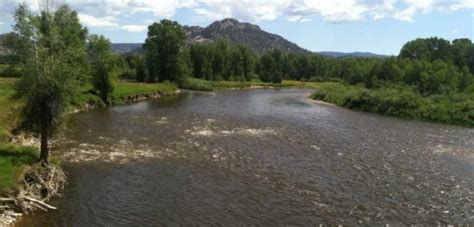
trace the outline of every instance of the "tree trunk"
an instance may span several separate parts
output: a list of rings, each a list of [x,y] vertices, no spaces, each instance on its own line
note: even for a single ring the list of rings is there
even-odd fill
[[[48,124],[47,122],[42,122],[41,129],[41,138],[40,153],[40,157],[39,161],[41,162],[48,163],[49,152],[48,145],[48,134],[49,129]]]
[[[48,163],[48,158],[49,154],[48,143],[49,129],[50,123],[48,120],[48,115],[45,108],[44,107],[40,117],[41,123],[40,128],[41,126],[41,140],[40,153],[40,157],[39,161],[41,162]]]

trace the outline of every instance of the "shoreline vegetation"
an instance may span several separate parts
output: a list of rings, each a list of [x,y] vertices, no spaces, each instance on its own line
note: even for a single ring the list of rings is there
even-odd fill
[[[316,82],[306,82],[291,80],[285,80],[280,83],[263,82],[258,80],[246,81],[209,81],[201,79],[192,78],[188,78],[183,84],[180,88],[197,91],[210,91],[208,92],[217,91],[228,90],[247,89],[270,88],[307,88],[314,89],[319,88],[320,83]]]
[[[385,115],[431,122],[457,125],[464,126],[474,126],[474,94],[457,93],[446,95],[436,95],[424,96],[420,94],[413,88],[402,86],[395,86],[376,89],[368,89],[362,86],[352,85],[347,85],[339,83],[321,83],[320,88],[310,95],[311,99],[329,103],[346,108]]]

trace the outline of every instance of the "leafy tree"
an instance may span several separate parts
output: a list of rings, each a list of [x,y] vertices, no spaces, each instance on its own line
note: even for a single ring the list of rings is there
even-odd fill
[[[281,51],[278,49],[274,49],[273,51],[272,49],[271,55],[273,59],[274,64],[274,71],[272,79],[273,84],[274,83],[280,83],[282,82],[283,74],[283,68],[282,70],[284,60],[282,51]]]
[[[213,56],[213,71],[215,79],[226,79],[228,80],[230,76],[228,73],[230,66],[229,59],[230,59],[229,52],[230,48],[228,42],[222,39],[218,39],[215,43],[214,45]]]
[[[407,58],[411,59],[432,61],[436,60],[440,60],[447,61],[452,60],[453,56],[453,52],[452,47],[450,41],[435,37],[424,39],[420,38],[409,42],[405,44],[402,48],[399,56],[402,58]]]
[[[465,66],[469,67],[471,58],[474,57],[469,55],[474,54],[474,52],[469,52],[474,49],[474,45],[470,39],[463,38],[465,39],[457,39],[453,40],[452,45],[453,55],[453,59],[454,63],[457,67],[462,68]],[[474,71],[470,71],[473,72],[474,74]]]
[[[275,63],[274,63],[273,59],[270,54],[264,54],[260,59],[259,65],[258,69],[259,79],[264,82],[271,82],[273,77],[273,72]]]
[[[418,60],[424,60],[431,61],[432,58],[430,48],[424,39],[416,39],[416,40],[406,43],[402,48],[399,55],[402,58],[406,58]]]
[[[293,79],[300,80],[304,78],[304,79],[308,79],[311,78],[311,67],[310,62],[307,56],[301,55],[297,58],[297,59],[295,63],[295,70],[294,74]]]
[[[114,64],[114,60],[111,51],[111,44],[109,40],[102,36],[95,35],[91,35],[88,39],[89,40],[87,48],[89,59],[91,63],[92,73],[92,84],[94,88],[98,93],[102,100],[107,104],[109,103],[108,96],[113,93],[114,87],[112,76],[111,74],[113,70]]]
[[[181,52],[185,41],[185,34],[180,24],[175,21],[165,20],[161,20],[160,23],[154,23],[148,27],[148,36],[144,45],[146,52],[147,63],[149,71],[149,75],[148,82],[171,80],[169,81],[178,82],[182,80],[179,73],[183,71],[188,71],[188,69],[179,68],[187,66],[180,59]]]
[[[40,161],[47,163],[49,154],[48,143],[48,138],[55,130],[59,122],[79,80],[86,70],[85,68],[86,62],[85,42],[87,35],[87,30],[81,26],[76,12],[72,10],[66,5],[59,6],[54,12],[47,8],[42,10],[40,14],[35,14],[29,11],[27,5],[23,4],[16,9],[14,31],[19,37],[19,43],[15,50],[23,59],[21,64],[23,71],[23,75],[17,85],[16,95],[24,100],[21,118],[23,128],[32,131],[40,133],[41,138]]]
[[[248,81],[250,81],[252,78],[254,67],[254,60],[255,56],[251,50],[247,47],[242,45],[237,46],[237,47],[240,52],[241,58],[241,64],[243,76],[243,80]]]
[[[283,59],[282,56],[282,52],[278,50],[272,50],[272,51],[263,55],[260,60],[259,69],[259,76],[260,80],[264,82],[281,83],[282,81],[283,74],[282,70],[281,65]]]
[[[206,44],[195,44],[190,46],[189,50],[192,69],[194,77],[209,80],[217,80],[221,79],[228,80],[251,80],[254,73],[255,67],[256,56],[249,48],[242,45],[232,46],[223,40],[219,40],[214,43]]]
[[[234,48],[232,48],[230,54],[230,63],[228,68],[229,70],[229,74],[233,80],[241,80],[242,78],[243,73],[242,54],[238,49]]]
[[[136,62],[136,66],[135,71],[136,69],[136,78],[137,82],[144,82],[146,77],[147,77],[146,70],[145,62],[144,61],[141,57],[137,57]]]
[[[192,67],[193,73],[196,78],[202,78],[208,80],[212,80],[213,75],[212,66],[212,53],[209,46],[205,45],[197,44],[199,45],[192,45],[190,48],[190,56],[192,61]]]

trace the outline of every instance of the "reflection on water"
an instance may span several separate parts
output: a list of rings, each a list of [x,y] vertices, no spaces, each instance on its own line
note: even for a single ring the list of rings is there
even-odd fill
[[[71,117],[68,130],[58,140],[62,151],[56,151],[63,158],[70,182],[62,198],[51,202],[61,209],[56,212],[30,216],[21,221],[18,226],[88,226],[92,225],[107,226],[154,226],[164,224],[259,224],[263,225],[296,224],[310,225],[319,223],[356,224],[474,223],[474,217],[474,129],[410,121],[347,110],[332,106],[309,103],[304,99],[309,90],[255,90],[251,91],[230,91],[214,94],[191,92],[172,97],[78,114]]]

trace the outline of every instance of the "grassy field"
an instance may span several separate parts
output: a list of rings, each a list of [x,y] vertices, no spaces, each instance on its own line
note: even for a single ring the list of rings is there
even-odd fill
[[[216,91],[230,89],[246,89],[254,87],[273,88],[288,88],[292,87],[309,88],[318,88],[320,83],[312,82],[304,82],[288,80],[283,81],[281,84],[277,84],[258,81],[209,81],[198,79],[193,78],[189,78],[182,87],[186,89],[202,91]]]

